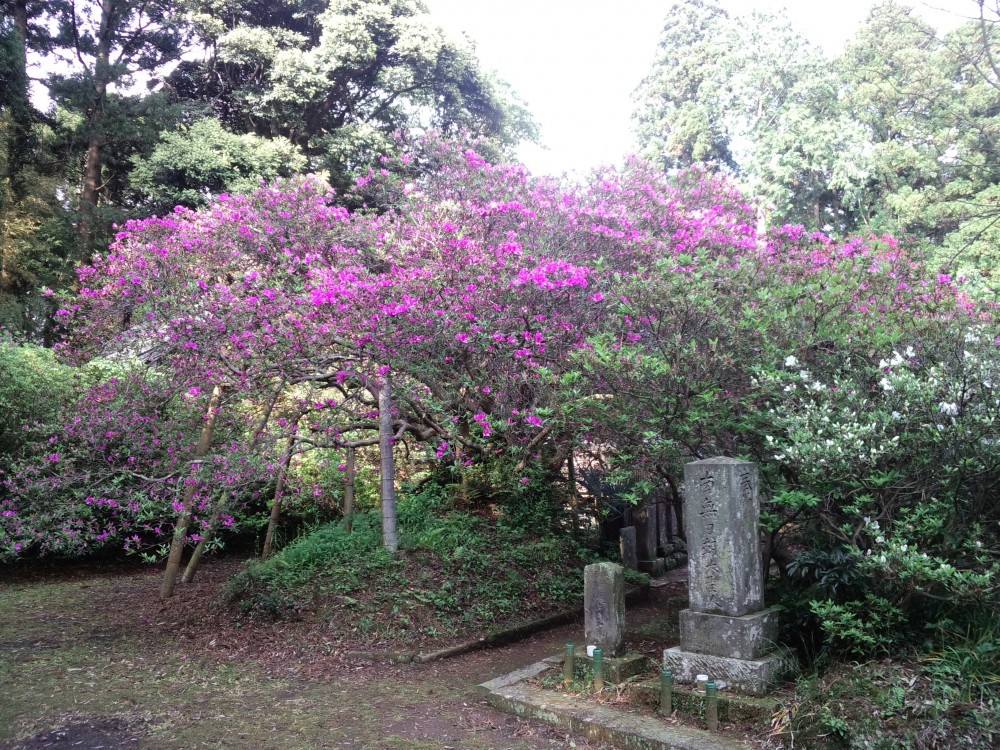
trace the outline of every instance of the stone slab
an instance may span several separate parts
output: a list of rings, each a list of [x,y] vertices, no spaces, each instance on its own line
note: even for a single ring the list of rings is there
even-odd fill
[[[774,650],[778,635],[779,615],[774,609],[767,609],[738,617],[710,614],[684,608],[679,615],[681,646],[685,651],[747,660],[759,659]]]
[[[718,715],[721,722],[750,725],[763,733],[769,730],[774,712],[780,708],[780,701],[775,698],[746,696],[729,694],[723,691],[718,694]],[[678,714],[699,719],[705,717],[705,693],[676,687],[672,691],[672,709]],[[651,710],[658,710],[660,702],[660,681],[658,678],[630,684],[629,701],[632,705]]]
[[[641,654],[627,654],[623,657],[603,658],[605,681],[615,684],[621,683],[630,678],[650,671],[651,661],[645,656]],[[584,653],[575,656],[576,662],[582,665],[588,671],[592,671],[592,659]]]
[[[503,711],[521,717],[539,720],[594,740],[630,750],[749,750],[749,746],[737,740],[695,728],[669,725],[655,717],[639,715],[555,691],[545,690],[538,686],[505,676],[479,686],[479,690],[490,704]],[[538,668],[537,675],[550,667],[546,662],[526,669]]]
[[[601,648],[605,657],[614,657],[623,656],[625,652],[625,626],[624,569],[620,564],[606,562],[587,565],[584,570],[584,599],[585,643]]]
[[[638,570],[638,557],[635,526],[628,526],[621,529],[619,533],[620,545],[620,550],[622,565],[627,569]]]
[[[661,496],[655,501],[654,506],[656,511],[658,538],[658,544],[661,549],[665,548],[671,543],[671,539],[673,535],[673,530],[670,522],[666,498]]]
[[[657,521],[657,510],[654,504],[645,503],[632,509],[632,519],[636,534],[637,553],[640,560],[651,560],[657,557],[659,543]]]
[[[486,694],[506,688],[521,682],[534,679],[546,671],[558,666],[562,665],[564,656],[556,655],[503,675],[477,686],[476,690],[481,694]]]
[[[779,650],[763,658],[754,660],[743,660],[684,651],[679,646],[664,650],[663,666],[673,671],[675,684],[693,684],[698,674],[707,674],[713,679],[725,680],[732,689],[752,695],[763,695],[772,687],[786,677],[794,674],[797,669],[797,662],[793,654],[783,650]]]
[[[758,470],[755,464],[730,458],[712,458],[686,464],[684,470],[685,504],[684,518],[687,542],[691,608],[697,611],[738,617],[763,608],[763,576],[759,532]]]

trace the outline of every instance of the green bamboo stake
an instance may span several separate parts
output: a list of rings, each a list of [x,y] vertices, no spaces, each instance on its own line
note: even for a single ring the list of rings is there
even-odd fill
[[[568,641],[565,645],[564,672],[563,676],[566,687],[572,683],[574,674],[574,644]]]
[[[603,689],[604,684],[603,663],[603,653],[601,648],[595,648],[593,654],[593,673],[594,691],[600,693]]]
[[[706,722],[708,730],[713,732],[718,730],[718,700],[716,692],[716,685],[714,681],[710,681],[706,683],[705,691],[706,699]]]
[[[661,715],[668,716],[672,715],[672,691],[673,677],[671,669],[663,668],[660,674],[661,681],[660,686],[660,711]]]

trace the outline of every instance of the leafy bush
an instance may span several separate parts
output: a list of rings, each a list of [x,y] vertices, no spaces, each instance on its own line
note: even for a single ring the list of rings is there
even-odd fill
[[[356,514],[353,533],[346,533],[341,522],[321,525],[293,541],[265,562],[252,563],[231,581],[226,597],[246,613],[270,617],[295,617],[307,612],[319,613],[342,628],[356,628],[363,617],[384,625],[371,631],[386,639],[405,638],[415,630],[421,635],[432,636],[493,627],[505,621],[525,619],[580,601],[583,592],[582,562],[571,540],[547,534],[537,535],[449,507],[455,502],[451,485],[428,480],[416,491],[402,492],[397,502],[401,554],[394,558],[381,545],[380,515],[374,511]]]
[[[0,463],[8,460],[29,437],[26,427],[34,423],[49,423],[70,400],[78,387],[73,368],[60,364],[51,350],[30,344],[17,344],[0,331]]]

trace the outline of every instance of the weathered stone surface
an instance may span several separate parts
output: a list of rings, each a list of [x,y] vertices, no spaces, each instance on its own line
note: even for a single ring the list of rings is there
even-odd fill
[[[621,529],[619,534],[622,565],[627,569],[638,570],[638,558],[636,542],[636,530],[632,525]]]
[[[621,657],[603,658],[604,678],[606,682],[615,684],[623,682],[629,678],[647,672],[653,662],[642,654],[631,653]],[[577,662],[583,665],[588,671],[592,670],[592,658],[584,654],[576,655]]]
[[[759,659],[749,660],[730,658],[691,652],[675,647],[664,651],[663,667],[673,670],[675,682],[693,684],[697,674],[708,674],[711,679],[720,679],[726,681],[733,689],[753,695],[762,695],[783,678],[794,673],[797,667],[795,656],[786,651],[780,650]]]
[[[606,657],[623,656],[625,645],[624,591],[624,567],[614,563],[597,563],[585,567],[584,576],[585,641],[587,645],[594,645],[601,648]]]
[[[713,458],[687,464],[684,471],[685,483],[685,525],[688,547],[689,585],[690,607],[695,611],[739,617],[763,609],[763,578],[759,537],[759,504],[757,492],[758,475],[756,464],[728,458]]]
[[[742,659],[757,659],[774,650],[778,635],[779,617],[776,611],[768,609],[738,617],[697,612],[690,609],[680,611],[679,621],[682,646],[685,650],[705,654]]]

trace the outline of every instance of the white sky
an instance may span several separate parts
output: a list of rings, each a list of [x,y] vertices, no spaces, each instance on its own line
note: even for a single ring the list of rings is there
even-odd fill
[[[498,72],[524,100],[541,127],[544,150],[532,145],[522,146],[518,156],[535,174],[585,171],[600,164],[615,163],[636,148],[631,130],[632,94],[652,64],[664,18],[672,2],[668,0],[425,0],[437,22],[451,32],[465,33],[474,41],[483,66]],[[786,9],[793,26],[832,55],[840,49],[872,7],[873,0],[721,0],[732,14]],[[943,29],[952,28],[979,10],[975,0],[909,0],[911,4],[930,22]]]

